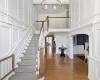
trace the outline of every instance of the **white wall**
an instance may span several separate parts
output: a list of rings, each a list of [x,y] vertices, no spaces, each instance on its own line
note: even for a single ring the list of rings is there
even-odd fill
[[[33,22],[37,21],[38,19],[39,14],[36,9],[35,5],[33,5],[33,15],[32,19],[33,17]],[[35,23],[35,26],[38,27],[38,25],[39,24]]]
[[[95,4],[96,2],[98,0],[71,0],[71,12],[72,24],[72,28],[79,27],[81,26],[78,24],[82,24],[87,20],[96,14],[98,13],[96,12],[95,11],[95,5],[97,6],[99,6]],[[97,7],[97,9],[98,9],[98,8]]]
[[[68,48],[67,49],[65,52],[65,54],[68,54],[69,50],[69,37],[68,33],[55,33],[54,35],[56,39],[56,54],[61,54],[61,50],[60,52],[59,47],[63,46],[61,45],[63,44],[64,47]]]
[[[53,18],[48,20],[51,20],[49,21],[50,27],[51,29],[55,29],[60,28],[58,29],[64,28],[68,28],[69,26],[69,22],[68,24],[69,20],[70,19],[62,18],[57,19],[59,18]],[[39,14],[38,20],[41,21],[42,20],[46,20],[46,18],[47,16],[52,17],[66,17],[67,15],[67,11],[65,9],[64,11],[59,13],[53,14]],[[41,25],[41,24],[40,22],[39,27],[36,28],[39,29],[40,29]],[[45,27],[47,27],[47,24],[45,22]]]

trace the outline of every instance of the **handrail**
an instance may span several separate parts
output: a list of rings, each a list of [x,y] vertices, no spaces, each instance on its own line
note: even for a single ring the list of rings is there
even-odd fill
[[[8,63],[11,58],[12,62],[11,61],[12,65],[12,70],[7,73],[2,77],[1,78],[0,80],[3,80],[4,79],[15,70],[15,55],[13,54],[0,60],[0,63],[5,62],[7,59]],[[0,71],[1,71],[1,70],[0,69]]]
[[[51,18],[72,18],[70,17],[48,17]]]
[[[40,37],[42,30],[44,27],[44,21],[42,21],[42,25],[40,31],[39,37]]]

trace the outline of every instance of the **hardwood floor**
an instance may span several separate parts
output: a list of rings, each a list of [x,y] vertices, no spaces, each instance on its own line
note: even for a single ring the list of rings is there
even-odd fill
[[[45,80],[88,80],[87,77],[88,73],[87,75],[88,72],[87,67],[88,67],[86,63],[77,57],[76,56],[74,60],[70,60],[67,56],[65,58],[61,57],[58,55],[50,55],[48,54],[45,58],[46,62],[45,60],[45,76],[46,76]]]
[[[54,55],[54,52],[53,55],[46,54],[48,55],[45,57],[45,77],[46,75],[45,80],[88,80],[87,77],[88,74],[86,73],[88,73],[87,70],[88,72],[87,67],[88,67],[86,63],[77,57],[76,56],[74,60],[70,60],[67,56],[65,58],[61,57],[58,55]]]

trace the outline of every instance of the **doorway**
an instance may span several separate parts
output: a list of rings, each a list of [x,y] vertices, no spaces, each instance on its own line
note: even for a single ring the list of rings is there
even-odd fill
[[[56,43],[55,36],[53,35],[49,35],[45,37],[45,51],[46,55],[49,54],[55,54],[56,52]]]

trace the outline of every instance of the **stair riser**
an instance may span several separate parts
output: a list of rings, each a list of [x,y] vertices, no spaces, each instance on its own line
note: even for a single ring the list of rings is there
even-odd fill
[[[38,47],[37,43],[36,45],[34,44],[33,44],[29,44],[28,47]]]
[[[32,40],[29,42],[33,44],[34,42],[36,45],[36,42],[38,42],[37,38],[36,40]]]
[[[33,57],[33,58],[37,56],[35,55],[24,55],[24,57]]]
[[[32,50],[32,51],[37,49],[37,47],[28,46],[25,50]]]
[[[38,37],[37,39],[31,39],[31,42],[38,41]]]
[[[29,53],[22,53],[26,56],[29,55],[33,55],[31,56],[36,55],[36,52],[32,52],[34,53],[31,52]]]
[[[38,51],[33,51],[29,50],[31,51],[28,50],[27,52],[27,49],[25,53],[33,53]]]
[[[31,49],[29,48],[33,49],[37,49],[38,46],[30,45],[30,47],[29,45],[27,49]]]

